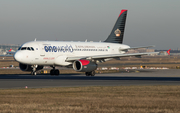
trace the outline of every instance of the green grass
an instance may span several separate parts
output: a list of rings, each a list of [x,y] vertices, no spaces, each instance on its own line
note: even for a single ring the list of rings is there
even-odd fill
[[[92,113],[121,113],[119,112],[126,113],[130,112],[137,113],[150,113],[154,112],[161,113],[176,113],[180,111],[180,86],[117,86],[115,87],[73,87],[55,88],[21,89],[4,89],[0,90],[0,112],[14,113],[18,112],[19,113],[29,112],[36,113],[49,113],[53,112],[64,113],[87,113],[85,112]]]

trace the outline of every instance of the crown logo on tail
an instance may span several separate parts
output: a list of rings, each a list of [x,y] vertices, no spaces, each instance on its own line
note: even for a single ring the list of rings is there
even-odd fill
[[[118,37],[121,35],[121,31],[118,29],[116,30],[114,31],[116,32],[114,32],[117,38]]]

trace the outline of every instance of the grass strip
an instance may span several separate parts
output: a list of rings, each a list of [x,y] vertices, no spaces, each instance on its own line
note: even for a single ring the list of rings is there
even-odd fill
[[[162,113],[166,112],[169,113],[180,112],[180,86],[116,86],[110,87],[70,87],[52,88],[18,89],[0,89],[0,112],[17,113],[31,112],[36,113],[49,113],[53,112],[64,113],[87,113],[85,112],[92,113],[126,113],[130,112],[137,113],[148,113],[157,112]]]

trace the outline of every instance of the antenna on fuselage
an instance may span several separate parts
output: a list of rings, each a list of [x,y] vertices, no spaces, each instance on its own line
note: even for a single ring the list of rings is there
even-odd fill
[[[87,42],[87,39],[84,41]]]
[[[33,40],[36,41],[36,38]]]

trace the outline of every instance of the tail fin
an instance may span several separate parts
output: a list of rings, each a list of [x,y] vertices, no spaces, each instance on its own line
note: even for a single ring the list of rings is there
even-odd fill
[[[118,43],[122,44],[123,40],[124,33],[126,20],[127,14],[127,10],[121,10],[121,12],[112,30],[110,34],[106,40],[103,42]]]
[[[11,52],[13,50],[11,49],[8,51]]]
[[[170,54],[171,49],[170,48],[167,52],[169,56]]]

